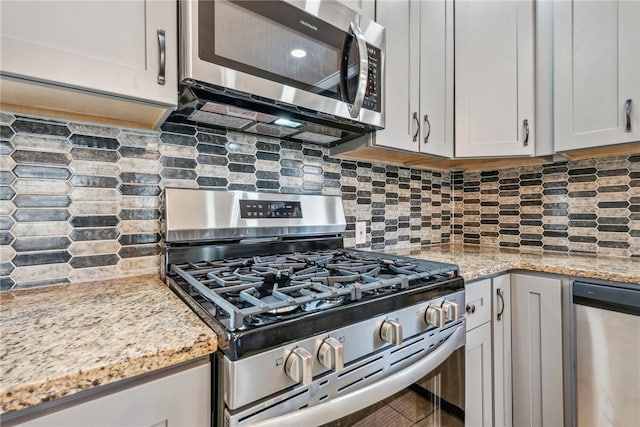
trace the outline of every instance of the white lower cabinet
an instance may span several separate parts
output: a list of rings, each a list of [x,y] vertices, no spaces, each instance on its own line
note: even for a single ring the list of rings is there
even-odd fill
[[[492,324],[493,384],[494,426],[499,427],[509,427],[513,426],[512,409],[512,349],[511,332],[512,328],[511,321],[511,286],[510,275],[506,274],[492,279]]]
[[[481,280],[466,285],[465,294],[465,306],[467,325],[465,360],[465,426],[499,426],[503,427],[512,425],[511,376],[511,307],[510,274],[488,279]]]
[[[492,426],[492,363],[491,324],[488,322],[466,333],[465,362],[465,426]]]
[[[145,427],[199,426],[209,426],[211,422],[211,364],[207,361],[197,363],[166,373],[160,373],[155,376],[110,391],[106,391],[97,396],[89,396],[65,405],[64,409],[51,408],[41,410],[42,415],[36,413],[23,422],[19,418],[13,422],[2,423],[6,426],[11,425],[23,427],[49,427],[54,426],[77,427],[95,426],[110,427],[132,426]]]
[[[491,291],[491,279],[486,279],[466,285],[465,294],[465,306],[467,331],[466,335],[465,356],[465,426],[493,426],[493,400],[492,391],[493,385],[492,362]]]
[[[511,274],[512,322],[513,420],[513,424],[518,427],[537,426],[562,426],[564,422],[563,413],[563,378],[561,296],[561,279],[535,275]]]

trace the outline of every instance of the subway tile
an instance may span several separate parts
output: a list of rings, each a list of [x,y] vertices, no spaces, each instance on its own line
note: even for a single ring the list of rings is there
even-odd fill
[[[113,138],[98,136],[87,135],[77,134],[73,134],[69,139],[71,143],[74,147],[79,147],[97,149],[112,150],[116,150],[121,146],[117,139]]]
[[[34,121],[30,120],[18,119],[12,123],[11,127],[18,133],[27,133],[45,135],[51,136],[68,137],[71,133],[66,125],[47,122]]]
[[[75,123],[69,123],[67,126],[72,133],[105,137],[116,138],[120,133],[120,129],[112,127],[95,125]]]
[[[120,159],[120,155],[118,151],[97,149],[80,147],[74,147],[71,151],[71,156],[73,160],[99,161],[100,162],[116,162]]]
[[[112,254],[107,254],[103,255],[79,256],[74,256],[69,263],[73,268],[83,268],[103,266],[112,265],[117,265],[120,259],[118,255]]]
[[[71,242],[67,237],[36,237],[34,238],[19,238],[14,241],[12,245],[13,249],[17,252],[22,252],[43,251],[68,248]]]
[[[118,229],[110,227],[104,228],[74,228],[70,235],[71,239],[75,241],[100,240],[114,240],[118,238],[119,234]]]
[[[55,264],[66,263],[71,259],[71,255],[66,251],[33,252],[31,253],[19,253],[13,258],[12,262],[16,267],[49,264]],[[43,277],[49,277],[48,275]]]
[[[119,222],[119,217],[112,215],[103,215],[101,216],[74,216],[70,221],[71,225],[76,228],[101,227],[109,227],[116,226]]]
[[[69,153],[72,147],[70,143],[67,139],[37,135],[16,134],[11,141],[12,145],[18,150],[33,151],[44,155],[46,153]]]
[[[71,215],[67,209],[36,209],[26,208],[28,209],[18,208],[12,215],[16,222],[33,222],[66,221]]]

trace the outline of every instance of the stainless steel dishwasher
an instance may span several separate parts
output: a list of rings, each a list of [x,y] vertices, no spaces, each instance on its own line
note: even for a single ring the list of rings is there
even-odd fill
[[[566,409],[574,415],[568,425],[605,427],[609,426],[633,426],[640,422],[640,284],[594,283],[575,281],[572,286],[572,302],[570,335],[571,343],[565,366],[569,371],[569,404],[574,407]]]

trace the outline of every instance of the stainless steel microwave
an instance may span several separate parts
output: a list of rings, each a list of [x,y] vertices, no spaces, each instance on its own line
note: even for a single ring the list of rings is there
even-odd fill
[[[181,92],[178,110],[172,115],[172,119],[276,137],[330,145],[384,128],[384,63],[385,31],[382,26],[342,4],[332,0],[266,0],[260,1],[238,0],[182,0],[180,4],[180,74]]]

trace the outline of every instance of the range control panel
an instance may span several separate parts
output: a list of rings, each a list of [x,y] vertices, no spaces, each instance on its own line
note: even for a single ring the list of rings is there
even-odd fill
[[[301,204],[299,201],[251,200],[239,200],[241,219],[274,218],[278,219],[287,218],[302,218]]]

